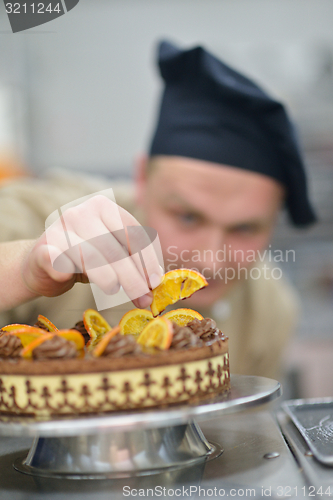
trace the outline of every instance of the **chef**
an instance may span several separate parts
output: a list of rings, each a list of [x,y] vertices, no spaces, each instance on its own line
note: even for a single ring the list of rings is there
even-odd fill
[[[117,202],[128,218],[157,230],[162,247],[165,271],[181,267],[198,269],[206,278],[210,285],[174,307],[196,308],[204,317],[211,317],[230,339],[231,372],[279,378],[283,352],[295,328],[297,312],[297,297],[272,257],[270,241],[279,211],[285,207],[293,224],[304,227],[316,221],[308,198],[304,166],[293,127],[283,106],[251,81],[225,64],[201,47],[183,50],[168,42],[161,42],[158,52],[158,63],[164,86],[155,130],[148,152],[137,161],[134,183],[123,184],[100,178],[59,171],[44,178],[13,182],[0,190],[0,236],[5,245],[7,268],[20,269],[18,283],[30,291],[19,292],[0,316],[0,326],[13,322],[34,323],[38,314],[43,314],[60,328],[73,326],[81,318],[83,310],[96,305],[86,275],[70,272],[62,284],[61,294],[46,252],[39,256],[45,244],[44,225],[49,214],[72,200],[112,187]],[[103,220],[101,203],[98,197],[90,200],[89,218],[93,226]],[[101,313],[114,325],[133,304],[129,303]],[[48,274],[49,286],[46,294],[36,280],[36,262]],[[149,291],[133,302],[140,307],[148,307],[152,299]],[[72,231],[79,236],[82,231],[82,216],[72,217]],[[161,278],[156,259],[152,255],[152,271],[156,286]],[[113,291],[123,283],[115,278],[112,287]]]

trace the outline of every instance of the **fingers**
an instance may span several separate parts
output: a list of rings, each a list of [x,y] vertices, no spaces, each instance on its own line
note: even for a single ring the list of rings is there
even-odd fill
[[[46,238],[50,252],[50,260],[54,273],[83,273],[107,294],[114,294],[122,286],[128,297],[140,307],[148,307],[152,300],[150,289],[154,288],[161,282],[162,272],[157,254],[153,244],[159,239],[155,230],[151,234],[137,222],[135,218],[104,196],[98,196],[64,212],[62,216],[49,227],[46,232]],[[46,270],[51,277],[51,269]],[[122,224],[129,224],[125,228]]]
[[[106,294],[111,295],[116,294],[120,287],[118,277],[113,268],[105,263],[105,265],[91,270],[87,271],[87,275],[90,283],[94,283]]]
[[[151,228],[141,226],[137,220],[130,214],[122,208],[118,207],[123,226],[123,230],[119,230],[112,233],[120,244],[127,249],[129,254],[133,256],[133,260],[139,271],[145,276],[151,277],[154,284],[151,288],[155,288],[159,283],[163,273],[160,266],[163,262],[162,253],[158,256],[154,243],[158,238],[157,231]],[[106,227],[111,231],[112,223],[111,217],[113,212],[108,209],[108,201],[105,197],[106,203],[103,199],[101,206],[101,217]]]
[[[103,246],[97,247],[84,239],[79,235],[70,230],[69,237],[74,246],[62,252],[58,248],[59,256],[53,261],[53,267],[60,272],[67,272],[68,261],[71,262],[75,272],[86,275],[91,283],[95,283],[105,294],[113,294],[120,286],[118,277],[113,267],[109,265],[108,261],[103,254]],[[113,238],[108,241],[110,247],[120,246]],[[113,254],[123,256],[124,252],[122,249],[115,248]],[[105,241],[105,237],[101,242]]]
[[[85,226],[79,222],[76,228],[74,215],[72,212],[68,218],[65,212],[64,217],[66,227],[71,229],[68,233],[69,239],[74,246],[65,252],[73,261],[79,270],[87,275],[90,281],[94,283],[102,289],[107,294],[118,285],[122,287],[131,300],[139,297],[149,292],[148,284],[145,278],[143,268],[141,263],[135,264],[127,252],[115,237],[107,230],[102,221],[95,217],[91,217],[91,214],[85,214]],[[100,236],[89,239],[91,233],[96,235],[100,232]]]
[[[149,293],[137,299],[133,299],[132,301],[137,308],[142,308],[140,309],[148,308],[152,302],[152,295],[153,294]]]
[[[42,241],[37,241],[36,243],[24,260],[21,269],[21,276],[24,283],[28,289],[38,295],[42,295],[50,297],[59,295],[69,290],[74,285],[75,281],[73,272],[76,268],[70,259],[63,257],[63,269],[68,272],[59,272],[53,268],[50,255],[53,259],[59,254],[59,250],[55,247],[50,247]]]
[[[34,257],[36,265],[42,270],[53,280],[60,283],[70,280],[72,278],[75,271],[75,266],[71,259],[70,259],[57,248],[53,246],[47,245],[40,245],[32,252],[36,252]],[[52,259],[56,259],[57,257],[61,257],[61,262],[62,272],[57,271],[52,265]]]
[[[36,255],[36,262],[38,266],[42,269],[55,281],[62,282],[67,280],[71,278],[75,272],[75,266],[72,260],[66,255],[59,250],[59,248],[49,245],[41,245],[35,249]],[[52,265],[52,262],[56,260],[58,258],[60,262],[61,272],[57,271]]]
[[[160,283],[163,274],[155,247],[158,240],[157,231],[152,228],[137,226],[126,226],[125,229],[129,246],[133,260],[140,271],[141,266],[143,267],[144,273],[150,289],[156,288]],[[162,256],[160,260],[163,262]]]

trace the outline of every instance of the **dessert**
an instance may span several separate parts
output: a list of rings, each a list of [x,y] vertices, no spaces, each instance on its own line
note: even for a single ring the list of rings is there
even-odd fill
[[[126,411],[185,403],[196,403],[229,391],[230,385],[228,339],[216,326],[215,322],[208,318],[204,319],[195,311],[184,309],[172,314],[167,313],[154,319],[150,313],[138,309],[127,312],[127,318],[113,329],[108,325],[109,331],[105,331],[105,321],[97,311],[89,310],[84,315],[83,322],[78,322],[72,330],[49,330],[44,326],[54,325],[43,317],[41,324],[42,328],[19,325],[9,325],[0,331],[0,413],[42,416]],[[125,329],[130,323],[136,326],[135,336]],[[84,336],[90,335],[89,345],[84,347]]]

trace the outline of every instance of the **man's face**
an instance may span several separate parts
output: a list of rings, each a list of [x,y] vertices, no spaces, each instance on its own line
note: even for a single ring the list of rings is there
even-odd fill
[[[236,279],[239,267],[248,268],[253,265],[253,252],[262,251],[268,244],[283,197],[283,188],[279,183],[268,177],[229,166],[218,165],[204,161],[180,157],[159,156],[152,159],[149,169],[138,178],[137,188],[138,200],[145,214],[147,225],[157,229],[162,247],[166,271],[181,267],[198,269],[208,280],[209,286],[193,295],[185,304],[190,307],[208,306],[221,297]],[[245,276],[244,270],[239,277]]]

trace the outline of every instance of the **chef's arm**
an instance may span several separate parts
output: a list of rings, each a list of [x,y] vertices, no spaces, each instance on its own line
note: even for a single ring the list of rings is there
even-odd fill
[[[0,244],[0,311],[8,310],[20,304],[36,298],[39,295],[29,289],[24,282],[21,271],[22,265],[28,255],[31,251],[35,243],[35,240],[24,240],[20,241],[16,241]]]
[[[126,211],[104,196],[96,196],[75,207],[66,210],[61,217],[57,218],[37,240],[27,240],[1,243],[0,248],[0,311],[7,310],[39,296],[53,297],[61,295],[71,289],[76,282],[96,284],[104,293],[112,295],[122,287],[136,307],[145,308],[152,303],[152,290],[160,283],[163,274],[153,245],[146,245],[147,235],[135,218]],[[119,216],[124,228],[132,228],[132,248],[145,248],[146,277],[140,260],[126,250],[127,239],[125,231],[113,231],[114,222]],[[69,248],[68,240],[73,244]]]

